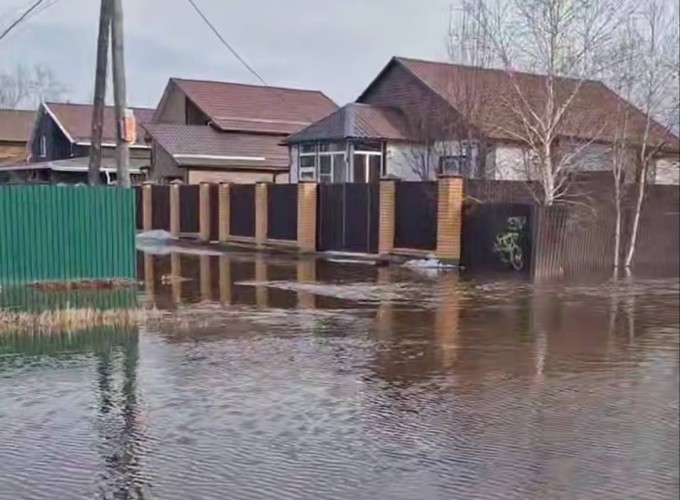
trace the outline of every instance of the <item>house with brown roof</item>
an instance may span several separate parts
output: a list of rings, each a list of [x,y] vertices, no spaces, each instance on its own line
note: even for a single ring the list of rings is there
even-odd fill
[[[83,104],[46,102],[41,104],[31,125],[29,137],[25,147],[26,164],[10,166],[0,169],[11,174],[14,181],[62,182],[70,183],[87,182],[87,175],[91,142],[92,105]],[[138,125],[136,142],[130,145],[130,171],[133,182],[140,182],[150,164],[150,148],[143,139],[144,133],[140,125],[151,120],[154,110],[145,108],[132,108]],[[104,123],[102,145],[101,179],[104,184],[114,183],[116,179],[116,136],[114,108],[107,106],[104,111]]]
[[[25,162],[26,158],[26,145],[30,137],[35,119],[35,112],[27,110],[5,109],[0,109],[0,166]]]
[[[516,72],[511,78],[505,71],[394,57],[354,102],[286,138],[291,154],[291,180],[314,179],[323,182],[367,182],[387,176],[409,180],[431,179],[440,174],[454,174],[472,178],[519,180],[531,178],[527,168],[529,151],[522,139],[525,125],[516,110],[522,106],[540,110],[545,101],[545,76]],[[602,171],[610,168],[609,156],[616,129],[611,119],[622,107],[630,111],[628,128],[633,133],[640,133],[646,125],[646,116],[600,82],[559,78],[557,84],[559,100],[575,94],[560,124],[556,149],[553,154],[570,156],[574,169],[585,172]],[[652,122],[648,141],[660,146],[655,175],[657,182],[678,183],[678,138],[656,122]]]
[[[152,153],[150,180],[163,183],[178,179],[186,183],[213,182],[251,183],[260,181],[287,182],[290,164],[288,148],[281,143],[285,137],[332,113],[338,107],[320,91],[270,87],[223,82],[188,80],[173,78],[170,79],[150,124],[144,125]]]

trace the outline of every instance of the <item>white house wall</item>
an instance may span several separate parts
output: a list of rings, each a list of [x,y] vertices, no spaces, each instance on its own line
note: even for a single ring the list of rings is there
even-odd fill
[[[656,168],[655,183],[665,185],[680,185],[680,162],[678,158],[662,158],[656,161]]]
[[[576,142],[569,142],[562,145],[560,149],[560,154],[570,156],[564,160],[569,162],[570,168],[576,171],[589,172],[595,172],[611,170],[612,166],[612,156],[611,145],[593,143],[589,144],[585,144]]]
[[[493,159],[494,163],[492,168],[493,174],[493,178],[497,180],[527,180],[525,161],[525,153],[524,149],[518,146],[506,145],[497,145],[494,149],[493,154],[487,154],[487,160]]]
[[[299,180],[299,174],[298,149],[298,145],[293,145],[289,147],[290,161],[290,172],[289,174],[291,183],[297,183]]]
[[[387,143],[387,174],[408,181],[414,181],[427,179],[434,180],[438,174],[440,156],[459,155],[463,150],[459,141],[436,142],[429,150],[429,159],[427,147],[415,144],[397,143]],[[478,147],[475,143],[472,148],[472,162],[476,164],[478,157]]]
[[[386,153],[386,157],[387,175],[397,177],[403,180],[410,181],[414,181],[423,180],[423,169],[419,168],[421,158],[425,158],[427,154],[427,148],[421,146],[405,144],[393,144],[387,144]],[[436,171],[436,158],[431,158],[429,165],[429,178],[434,180]]]

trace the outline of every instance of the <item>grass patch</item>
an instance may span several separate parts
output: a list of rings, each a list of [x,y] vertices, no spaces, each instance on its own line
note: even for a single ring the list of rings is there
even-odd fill
[[[98,327],[110,327],[129,328],[135,326],[154,314],[153,311],[138,309],[101,310],[89,308],[64,308],[66,309],[48,310],[39,313],[35,313],[7,310],[0,310],[0,334],[15,333],[27,333],[52,334],[71,333]]]

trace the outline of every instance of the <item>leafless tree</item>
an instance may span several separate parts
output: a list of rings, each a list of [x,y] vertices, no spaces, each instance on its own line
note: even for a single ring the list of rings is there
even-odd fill
[[[631,133],[632,126],[631,121],[633,112],[637,112],[628,103],[632,101],[637,71],[637,63],[633,25],[631,21],[621,32],[621,38],[618,46],[619,58],[619,64],[612,68],[611,76],[607,79],[612,89],[627,101],[618,101],[616,112],[612,119],[612,125],[614,129],[614,139],[611,145],[610,157],[611,161],[611,170],[614,187],[615,222],[614,243],[614,253],[613,257],[615,278],[617,277],[622,255],[623,219],[624,202],[631,179],[631,175],[635,170],[633,156],[628,139]]]
[[[605,125],[603,117],[591,114],[581,100],[581,90],[587,81],[601,77],[605,68],[611,64],[611,47],[616,33],[629,11],[628,0],[461,0],[463,8],[474,13],[478,29],[490,43],[493,55],[492,61],[499,61],[510,83],[511,91],[495,97],[503,104],[507,120],[497,126],[505,135],[523,146],[526,153],[519,166],[525,178],[539,182],[542,188],[542,201],[546,206],[567,198],[573,172],[582,168],[587,161],[586,154],[592,144],[597,141]],[[567,144],[561,140],[567,131],[579,130],[582,138]],[[540,77],[525,75],[524,71],[545,76]]]
[[[440,159],[448,157],[456,157],[461,159],[461,166],[467,176],[475,177],[483,175],[485,149],[480,132],[472,125],[483,110],[486,103],[485,97],[488,90],[485,79],[478,77],[480,72],[492,64],[494,56],[491,43],[477,19],[477,13],[460,6],[451,6],[447,42],[447,50],[449,61],[458,67],[442,74],[441,86],[446,98],[455,105],[455,112],[444,113],[434,117],[430,106],[425,106],[418,112],[410,113],[411,132],[416,139],[416,145],[406,150],[407,160],[413,173],[421,179],[425,180],[434,178],[438,172]]]
[[[677,153],[678,141],[670,132],[678,129],[680,60],[679,47],[680,41],[678,8],[660,0],[644,0],[640,6],[632,26],[629,45],[630,57],[634,57],[637,73],[631,87],[632,100],[645,115],[643,128],[636,127],[626,136],[627,148],[637,151],[637,176],[635,210],[625,262],[625,267],[629,269],[632,265],[639,232],[640,221],[643,203],[649,178],[654,172],[652,167],[660,153],[672,145]],[[666,124],[660,127],[659,122]]]
[[[66,91],[66,87],[59,82],[49,68],[41,65],[37,65],[30,68],[19,64],[12,72],[0,72],[0,107],[13,109],[18,108],[35,108],[41,101],[61,99]]]

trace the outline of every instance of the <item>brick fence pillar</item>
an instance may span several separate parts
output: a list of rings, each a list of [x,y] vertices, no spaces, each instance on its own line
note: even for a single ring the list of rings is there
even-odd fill
[[[143,223],[142,223],[144,231],[149,231],[153,229],[152,208],[153,210],[152,193],[152,185],[149,183],[145,183],[142,188],[142,199]]]
[[[299,250],[304,253],[315,252],[317,244],[316,238],[317,220],[317,183],[309,181],[302,181],[298,183],[298,187],[297,240]]]
[[[255,191],[255,239],[258,247],[262,247],[266,243],[268,224],[267,217],[268,195],[268,184],[265,182],[260,182],[256,184]]]
[[[180,234],[180,188],[181,182],[177,181],[172,181],[170,188],[170,232],[173,237],[178,238]]]
[[[202,255],[199,257],[200,263],[200,288],[201,300],[206,301],[212,301],[212,290],[211,267],[211,256],[207,255]]]
[[[231,269],[231,256],[227,254],[219,256],[219,278],[220,298],[220,302],[224,304],[230,304],[232,299],[231,288],[232,284]]]
[[[298,298],[298,308],[303,309],[316,309],[316,297],[313,292],[306,288],[304,285],[313,285],[316,281],[316,260],[300,259],[297,263],[297,283],[303,285],[297,292]]]
[[[439,260],[456,265],[460,263],[461,254],[463,189],[463,179],[458,176],[443,176],[438,179],[437,240],[436,256]]]
[[[209,242],[210,238],[210,185],[207,183],[201,183],[199,189],[199,240],[203,242]]]
[[[380,180],[379,211],[379,253],[381,256],[390,254],[394,248],[395,228],[395,213],[396,181],[391,179]]]
[[[219,243],[225,243],[228,241],[230,234],[230,185],[227,183],[221,183],[219,187]]]

